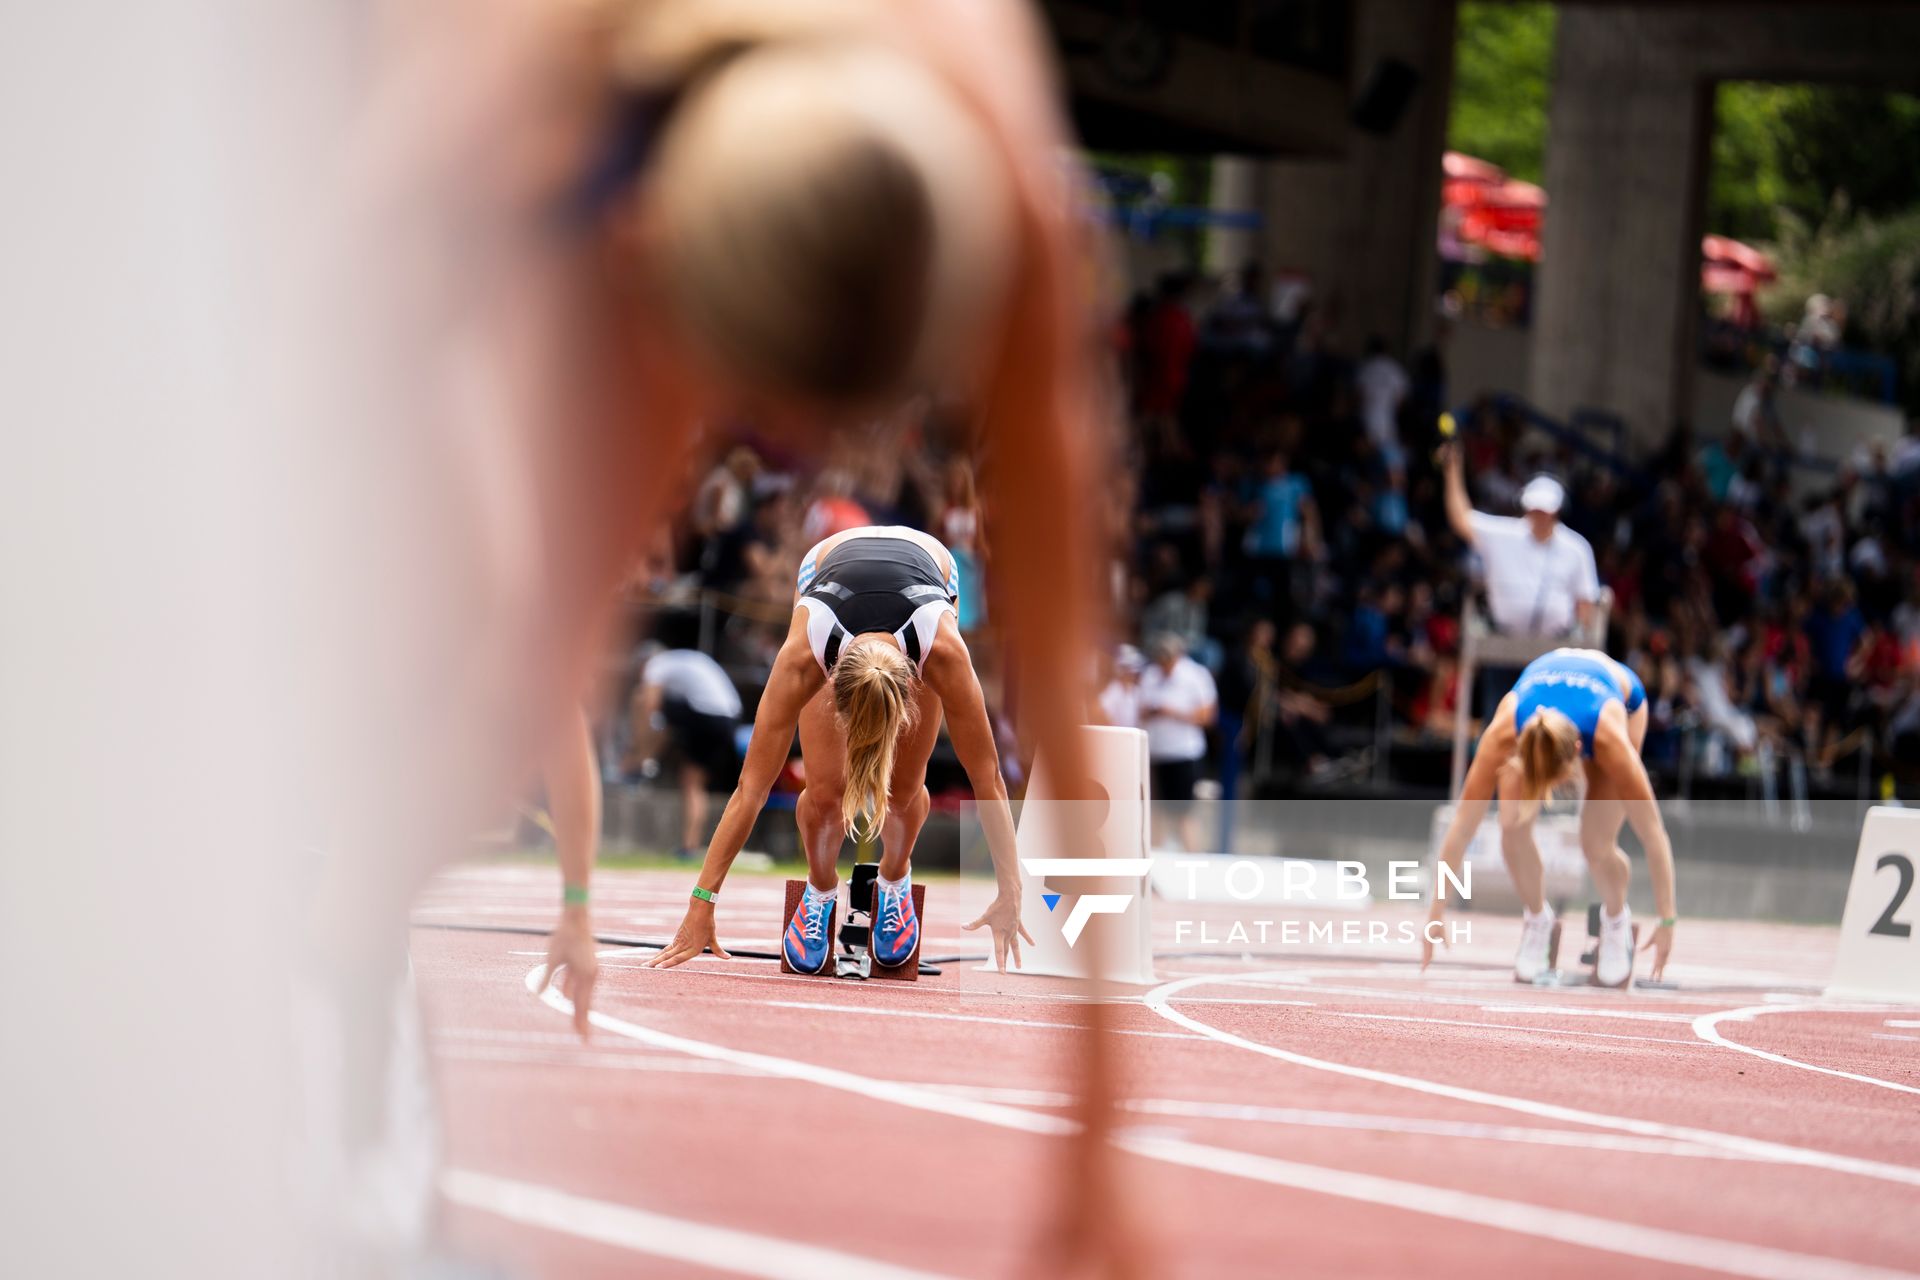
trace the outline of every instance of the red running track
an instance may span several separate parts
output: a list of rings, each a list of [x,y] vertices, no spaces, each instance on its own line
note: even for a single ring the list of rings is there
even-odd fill
[[[1920,1273],[1920,1028],[1920,1010],[1829,1004],[1815,994],[1831,955],[1832,930],[1687,922],[1664,991],[1516,987],[1508,972],[1514,924],[1475,916],[1473,938],[1422,976],[1403,950],[1160,958],[1161,986],[1127,995],[1113,1010],[1127,1099],[1125,1199],[1159,1274],[1401,1276],[1724,1274],[1855,1278]],[[452,1249],[523,1277],[750,1274],[1002,1276],[1039,1257],[1074,1062],[1076,995],[1068,982],[952,966],[915,984],[794,977],[767,962],[700,960],[672,972],[641,969],[646,951],[605,954],[593,1042],[574,1039],[562,1005],[526,992],[543,940],[514,934],[419,928],[412,944],[447,1130],[446,1229]],[[443,877],[418,909],[422,925],[548,925],[552,869],[477,865]],[[603,931],[664,938],[680,915],[684,874],[606,874],[595,891]],[[738,876],[721,915],[724,939],[764,948],[777,936],[779,880]],[[934,884],[929,894],[927,954],[978,950],[979,938],[956,930],[982,896],[973,885]]]

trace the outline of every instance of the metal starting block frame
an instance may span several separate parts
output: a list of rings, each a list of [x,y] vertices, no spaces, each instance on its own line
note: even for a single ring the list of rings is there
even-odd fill
[[[924,938],[924,887],[916,882],[910,888],[915,912],[922,922],[922,932],[911,954],[897,966],[882,965],[871,954],[871,940],[878,863],[856,863],[846,902],[846,920],[839,922],[840,903],[836,903],[828,928],[837,945],[831,959],[833,977],[852,980],[876,978],[917,982],[920,972],[921,944]],[[807,882],[803,879],[786,880],[785,907],[779,928],[783,931],[799,907]],[[780,963],[783,973],[801,973],[789,964],[782,945]]]

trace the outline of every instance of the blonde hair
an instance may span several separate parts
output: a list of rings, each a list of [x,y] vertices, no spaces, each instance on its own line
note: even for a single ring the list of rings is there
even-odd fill
[[[970,344],[986,342],[980,321],[1005,288],[1013,227],[1011,180],[985,129],[951,85],[886,38],[885,6],[851,1],[803,6],[787,0],[662,0],[634,11],[616,40],[615,75],[630,85],[670,86],[679,96],[664,128],[647,190],[660,232],[660,268],[677,313],[723,374],[760,391],[796,393],[838,404],[864,404],[898,392],[937,362],[974,359]]]
[[[846,781],[841,810],[847,831],[852,832],[861,813],[867,814],[869,834],[877,834],[886,820],[895,749],[901,732],[912,723],[916,704],[916,676],[910,663],[899,649],[881,637],[867,637],[850,642],[836,661],[831,679],[833,701],[846,738]]]
[[[1568,773],[1579,753],[1582,739],[1577,728],[1567,716],[1548,708],[1536,712],[1519,734],[1516,749],[1522,772],[1522,794],[1527,801],[1543,800]]]

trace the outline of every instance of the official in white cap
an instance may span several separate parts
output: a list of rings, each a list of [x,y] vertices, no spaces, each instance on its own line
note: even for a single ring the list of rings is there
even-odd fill
[[[1522,517],[1497,516],[1473,510],[1464,482],[1460,450],[1455,445],[1448,450],[1445,468],[1445,500],[1448,518],[1456,533],[1474,548],[1482,562],[1488,605],[1495,628],[1504,633],[1567,637],[1590,622],[1601,592],[1594,555],[1585,538],[1562,524],[1558,518],[1565,496],[1561,482],[1546,474],[1535,475],[1521,491]]]

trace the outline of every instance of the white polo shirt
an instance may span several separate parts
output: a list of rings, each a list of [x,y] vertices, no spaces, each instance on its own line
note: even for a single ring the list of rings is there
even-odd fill
[[[667,650],[650,657],[643,670],[642,681],[648,688],[661,687],[667,696],[679,698],[694,711],[707,716],[738,718],[742,711],[742,703],[732,682],[717,662],[705,653],[695,650]]]
[[[1475,511],[1471,517],[1475,548],[1482,562],[1489,606],[1496,628],[1509,633],[1564,635],[1575,629],[1577,602],[1593,602],[1599,598],[1598,570],[1591,547],[1582,536],[1558,522],[1551,538],[1544,542],[1535,539],[1525,518],[1495,516]]]
[[[1154,713],[1157,707],[1188,716],[1218,702],[1214,679],[1204,665],[1183,656],[1169,674],[1154,662],[1143,671],[1139,685],[1139,703],[1152,761],[1186,761],[1204,758],[1207,748],[1206,732],[1200,726],[1171,715]]]

